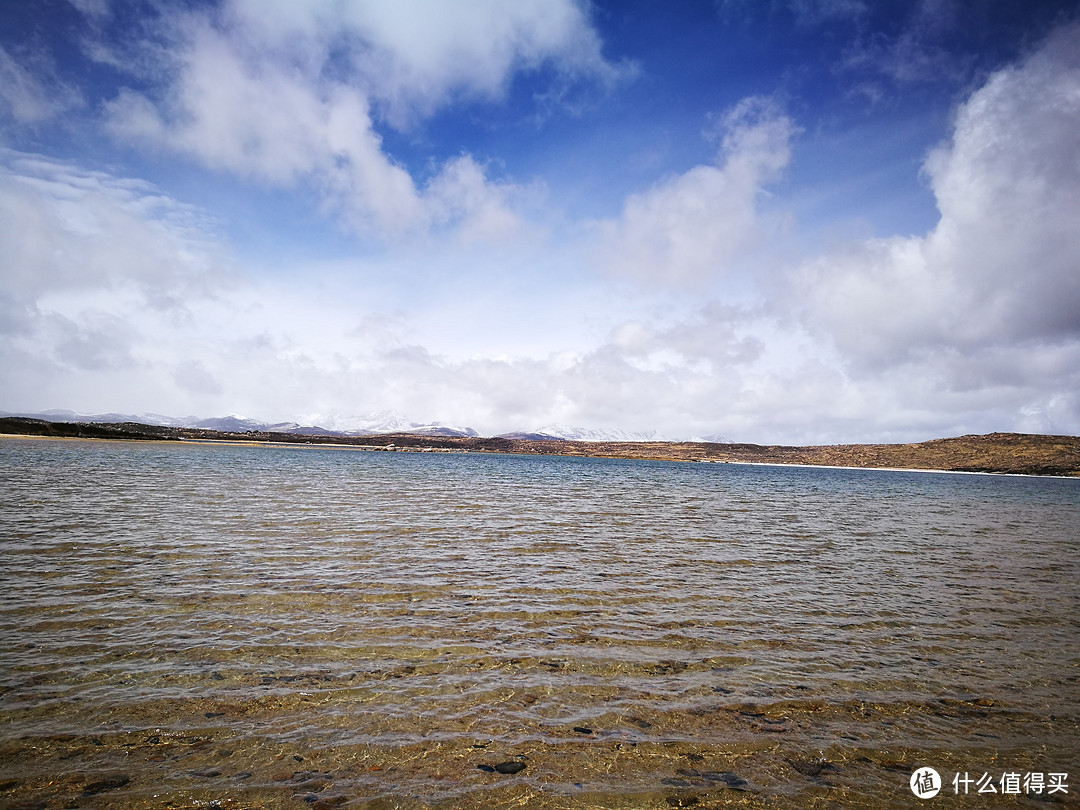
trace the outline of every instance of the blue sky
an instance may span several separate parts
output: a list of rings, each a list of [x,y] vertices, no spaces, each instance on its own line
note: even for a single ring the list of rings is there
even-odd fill
[[[764,442],[904,441],[992,430],[1080,434],[1080,64],[1080,9],[1075,2],[724,0],[717,2],[380,2],[253,0],[172,3],[111,0],[6,1],[0,13],[0,409],[246,416],[346,428],[370,412],[392,410],[416,422],[444,421],[491,434],[557,424]]]

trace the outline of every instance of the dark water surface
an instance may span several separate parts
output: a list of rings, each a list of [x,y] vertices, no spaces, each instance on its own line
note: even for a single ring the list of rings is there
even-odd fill
[[[1073,804],[1080,785],[1080,480],[509,456],[366,452],[343,449],[6,439],[0,450],[0,806],[78,807],[649,808],[688,807],[922,807],[907,785],[915,767],[932,766],[943,775],[1068,772],[1069,791],[1037,797]],[[927,807],[1056,806],[1024,796],[956,796],[951,783]]]

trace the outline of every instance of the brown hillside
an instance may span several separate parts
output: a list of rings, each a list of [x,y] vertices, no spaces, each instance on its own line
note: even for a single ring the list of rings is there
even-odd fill
[[[447,438],[399,434],[363,437],[350,437],[254,432],[241,433],[151,426],[132,423],[110,424],[54,423],[36,419],[0,418],[0,433],[48,436],[93,438],[267,442],[340,445],[404,451],[443,450],[688,461],[806,464],[846,467],[898,468],[1047,475],[1080,476],[1080,437],[1005,433],[972,435],[907,444],[859,444],[797,447],[689,442],[594,442],[493,438]]]

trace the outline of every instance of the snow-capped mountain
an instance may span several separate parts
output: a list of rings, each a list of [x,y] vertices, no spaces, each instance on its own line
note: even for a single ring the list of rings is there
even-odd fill
[[[222,417],[199,419],[189,424],[181,425],[184,427],[188,427],[231,432],[260,431],[266,430],[272,427],[266,423],[256,420],[233,415]],[[285,423],[290,426],[294,423]]]
[[[480,435],[470,427],[450,425],[439,422],[422,423],[414,422],[394,411],[384,410],[359,416],[353,415],[343,415],[337,412],[310,415],[304,418],[313,424],[317,424],[329,430],[340,433],[357,436],[393,433],[407,433],[431,436],[463,436],[474,437]]]
[[[403,433],[436,437],[476,437],[480,435],[473,428],[437,422],[414,422],[396,411],[386,410],[359,415],[349,415],[334,411],[304,415],[302,423],[286,422],[270,423],[233,414],[221,417],[205,418],[195,416],[175,417],[154,413],[123,414],[119,413],[84,414],[69,410],[55,409],[35,413],[19,412],[0,412],[0,416],[28,417],[58,422],[116,423],[128,422],[169,427],[196,428],[229,432],[271,432],[316,435],[364,436]],[[666,442],[672,440],[656,431],[631,431],[615,428],[586,428],[549,424],[532,431],[501,434],[506,438],[534,440],[555,440],[613,442]],[[716,434],[690,440],[722,443],[730,443],[729,439]]]
[[[394,411],[385,410],[361,415],[343,414],[337,411],[314,413],[304,416],[306,422],[340,433],[362,435],[406,431],[415,424]]]
[[[109,423],[133,422],[141,424],[172,427],[197,428],[233,432],[277,430],[283,433],[300,427],[294,423],[271,424],[235,415],[211,418],[202,418],[194,416],[174,417],[151,413],[126,414],[114,413],[85,414],[63,409],[51,409],[38,413],[12,413],[4,415],[43,419],[58,422]]]
[[[85,414],[65,409],[50,409],[40,412],[33,413],[27,412],[3,412],[4,416],[24,417],[56,422],[107,423],[135,422],[141,424],[172,427],[184,427],[193,426],[199,418],[192,416],[180,418],[151,413],[128,414],[114,413]]]
[[[704,436],[697,436],[690,439],[687,441],[696,442],[701,442],[721,444],[729,444],[733,443],[732,440],[720,434],[709,434]]]
[[[183,428],[185,420],[159,414],[79,414],[78,411],[61,408],[51,408],[47,410],[43,410],[36,414],[22,413],[9,413],[5,410],[2,416],[22,416],[31,419],[41,419],[52,422],[137,422],[141,424],[155,424],[168,428]]]
[[[36,413],[21,412],[17,413],[0,412],[4,416],[26,417],[58,422],[109,423],[132,422],[142,424],[171,427],[196,428],[228,432],[273,432],[306,435],[346,435],[359,436],[392,433],[409,433],[428,436],[459,437],[474,437],[479,435],[473,428],[435,423],[416,423],[388,410],[359,417],[343,417],[331,415],[325,421],[317,414],[304,419],[310,424],[303,425],[293,422],[270,423],[236,415],[203,419],[195,416],[173,417],[150,413],[130,414],[112,413],[84,414],[69,410],[53,409]]]
[[[671,441],[666,437],[656,431],[640,432],[633,432],[620,429],[593,429],[551,424],[537,429],[527,435],[541,439],[547,439],[581,441],[632,442],[660,442]]]

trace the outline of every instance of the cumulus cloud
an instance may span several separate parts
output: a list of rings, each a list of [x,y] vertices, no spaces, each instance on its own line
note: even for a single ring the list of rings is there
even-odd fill
[[[741,102],[724,117],[722,143],[714,164],[696,166],[684,173],[666,179],[646,191],[629,196],[619,220],[600,223],[606,255],[601,259],[613,274],[664,283],[685,284],[718,277],[728,270],[736,258],[760,237],[758,204],[767,183],[776,179],[790,159],[790,142],[796,127],[770,100],[752,97]]]
[[[215,14],[186,14],[169,18],[169,47],[164,58],[165,83],[151,92],[124,89],[107,107],[108,127],[118,137],[166,147],[192,156],[213,168],[251,176],[278,186],[309,185],[354,228],[364,232],[397,233],[447,222],[447,189],[465,188],[450,219],[464,222],[473,238],[503,231],[515,218],[505,186],[491,186],[470,156],[450,160],[424,188],[385,150],[378,122],[404,128],[458,98],[497,100],[515,73],[551,64],[558,75],[610,82],[621,72],[602,58],[598,39],[581,7],[572,2],[472,3],[462,6],[419,0],[403,3],[264,3],[233,0]]]
[[[926,243],[930,260],[962,278],[970,296],[969,311],[980,313],[979,323],[964,324],[964,335],[979,341],[1015,338],[1049,340],[1080,337],[1080,229],[1080,139],[1075,135],[1080,127],[1080,26],[1073,26],[1056,34],[1043,48],[1022,65],[998,72],[959,109],[952,143],[931,155],[926,168],[942,214],[940,223]]]
[[[876,361],[902,358],[923,349],[1006,343],[1021,339],[1050,342],[1080,338],[1080,276],[1076,258],[1080,253],[1080,140],[1076,139],[1080,118],[1080,26],[1062,31],[1022,65],[996,73],[958,109],[952,140],[934,151],[924,167],[942,215],[935,229],[925,237],[878,240],[852,248],[845,254],[823,256],[805,267],[797,293],[812,302],[807,315],[825,327],[849,356]]]
[[[931,153],[924,168],[940,210],[939,224],[924,237],[879,239],[822,256],[802,266],[785,303],[800,313],[805,323],[838,348],[847,366],[857,374],[899,374],[901,368],[918,369],[942,390],[980,390],[989,398],[1022,399],[1040,390],[1050,397],[1075,389],[1080,373],[1075,361],[1080,332],[1080,229],[1080,139],[1080,25],[1062,29],[1026,61],[996,73],[958,109],[952,139]],[[1019,360],[1026,373],[1010,375]],[[1075,430],[1077,413],[1067,423]]]
[[[456,96],[497,99],[504,93],[515,72],[535,70],[548,63],[564,78],[587,77],[607,85],[618,80],[628,69],[626,65],[613,65],[602,56],[601,43],[580,3],[527,0],[511,4],[490,0],[455,6],[433,0],[411,0],[394,4],[374,2],[352,4],[344,10],[346,24],[371,46],[353,52],[353,61],[359,72],[368,79],[373,97],[386,108],[389,120],[399,126],[418,115],[427,115]]]
[[[246,50],[235,32],[223,31],[206,19],[195,19],[185,25],[185,41],[174,68],[175,78],[160,104],[133,90],[126,90],[108,107],[109,127],[114,134],[193,155],[212,168],[252,176],[270,184],[290,186],[304,180],[315,183],[328,201],[359,225],[369,220],[374,229],[398,230],[416,222],[423,215],[419,195],[408,172],[384,155],[370,116],[369,102],[362,92],[343,84],[329,83],[322,85],[288,62],[260,49]]]
[[[608,346],[578,363],[620,391],[628,380],[641,380],[641,401],[655,400],[649,385],[685,392],[681,401],[661,404],[689,424],[701,425],[712,400],[716,429],[725,434],[805,441],[859,438],[860,426],[873,423],[876,437],[998,429],[1076,432],[1080,427],[1080,272],[1080,139],[1080,26],[1062,28],[1029,58],[995,73],[957,109],[951,138],[928,157],[923,170],[940,210],[939,224],[924,236],[877,238],[845,245],[797,264],[791,271],[758,276],[761,308],[751,309],[731,293],[732,283],[712,288],[717,299],[660,326],[628,321],[613,332]],[[668,180],[628,201],[622,220],[608,226],[620,264],[640,277],[669,281],[722,274],[742,247],[713,225],[709,215],[722,210],[746,232],[759,223],[753,206],[764,182],[785,166],[792,124],[765,116],[766,126],[735,126],[729,131],[725,159]]]
[[[453,225],[460,240],[466,243],[496,243],[528,237],[533,228],[519,212],[529,207],[528,200],[537,194],[527,186],[489,180],[485,168],[469,155],[463,155],[447,162],[426,187],[424,197],[429,216],[436,225]]]

